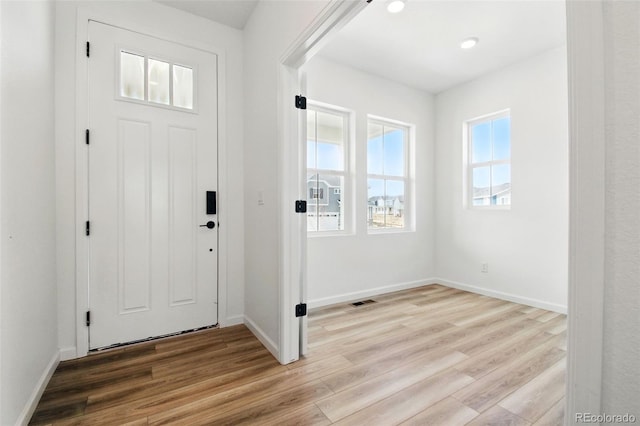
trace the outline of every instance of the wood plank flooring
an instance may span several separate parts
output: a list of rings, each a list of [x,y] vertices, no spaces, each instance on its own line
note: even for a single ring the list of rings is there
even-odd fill
[[[59,364],[30,422],[34,425],[157,425],[162,424],[203,425],[207,424],[310,425],[562,425],[564,403],[566,316],[437,285],[433,285],[371,298],[376,302],[355,307],[349,304],[334,305],[309,312],[309,353],[303,360],[282,367],[244,326],[209,330],[116,349]]]

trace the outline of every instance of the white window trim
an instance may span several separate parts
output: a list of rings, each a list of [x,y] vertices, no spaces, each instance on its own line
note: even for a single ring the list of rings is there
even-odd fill
[[[354,199],[355,185],[353,176],[354,170],[353,165],[351,161],[354,136],[354,128],[353,124],[354,112],[345,108],[329,104],[311,100],[307,100],[307,110],[310,110],[332,114],[338,114],[344,116],[344,135],[343,170],[320,169],[312,168],[306,168],[305,179],[310,174],[314,174],[338,176],[342,177],[344,182],[344,192],[341,193],[341,200],[343,207],[344,228],[341,230],[311,231],[307,230],[307,238],[317,238],[353,235],[355,231],[354,221],[355,207]],[[323,205],[328,205],[329,192],[333,192],[327,186],[327,203]],[[309,202],[309,208],[317,204]],[[307,138],[305,134],[305,149],[306,147]],[[349,197],[344,197],[345,192]],[[305,156],[305,165],[307,160]]]
[[[512,161],[512,153],[508,159],[498,160],[492,160],[484,162],[472,163],[472,150],[471,146],[472,142],[471,137],[470,130],[472,126],[497,120],[503,118],[511,117],[511,109],[505,109],[493,113],[487,114],[468,120],[463,123],[463,169],[464,173],[463,180],[464,184],[463,195],[463,206],[468,209],[477,210],[510,210],[513,202],[508,205],[473,205],[473,169],[475,168],[506,164],[511,165]],[[513,194],[513,182],[511,182],[511,190]]]
[[[375,179],[404,181],[404,228],[399,228],[388,227],[382,228],[370,227],[368,223],[365,224],[368,235],[395,233],[415,232],[415,225],[413,212],[414,198],[415,193],[413,184],[414,180],[414,171],[412,165],[413,164],[415,140],[415,126],[405,122],[372,115],[367,115],[367,132],[366,143],[368,143],[368,128],[370,124],[374,124],[405,129],[404,152],[404,168],[405,172],[404,176],[397,176],[374,174],[369,174],[367,169],[366,180]],[[368,191],[366,191],[363,198],[365,208],[368,209]],[[368,157],[367,145],[365,145],[365,152]]]

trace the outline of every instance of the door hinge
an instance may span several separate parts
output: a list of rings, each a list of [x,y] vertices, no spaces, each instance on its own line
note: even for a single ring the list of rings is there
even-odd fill
[[[90,43],[88,40],[86,43],[86,56],[89,57],[90,57]]]
[[[307,211],[307,204],[306,200],[296,200],[295,203],[295,212],[298,213],[306,213]]]
[[[86,236],[89,236],[90,234],[90,221],[86,221]]]
[[[301,109],[306,110],[307,108],[307,98],[301,95],[296,95],[295,98],[295,106],[297,109]]]
[[[295,311],[296,317],[302,317],[307,315],[307,305],[303,303],[302,303],[295,306]]]
[[[91,323],[91,318],[90,311],[87,311],[86,314],[86,326],[89,327]]]
[[[88,146],[90,143],[90,130],[88,129],[86,129],[85,134],[85,141]]]

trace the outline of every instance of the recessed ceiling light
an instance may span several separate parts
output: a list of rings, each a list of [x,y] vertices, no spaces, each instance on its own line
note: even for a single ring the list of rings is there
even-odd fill
[[[405,4],[404,0],[393,0],[388,4],[387,8],[388,12],[393,13],[397,13],[403,10],[405,6]]]
[[[475,37],[471,37],[464,40],[460,43],[460,47],[463,49],[469,49],[475,46],[478,42],[479,41],[478,38]]]

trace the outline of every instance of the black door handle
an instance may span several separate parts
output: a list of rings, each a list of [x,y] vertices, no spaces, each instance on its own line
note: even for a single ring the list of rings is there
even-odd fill
[[[215,222],[211,221],[208,221],[206,224],[202,225],[199,226],[202,227],[206,227],[210,229],[216,228],[215,227]]]

